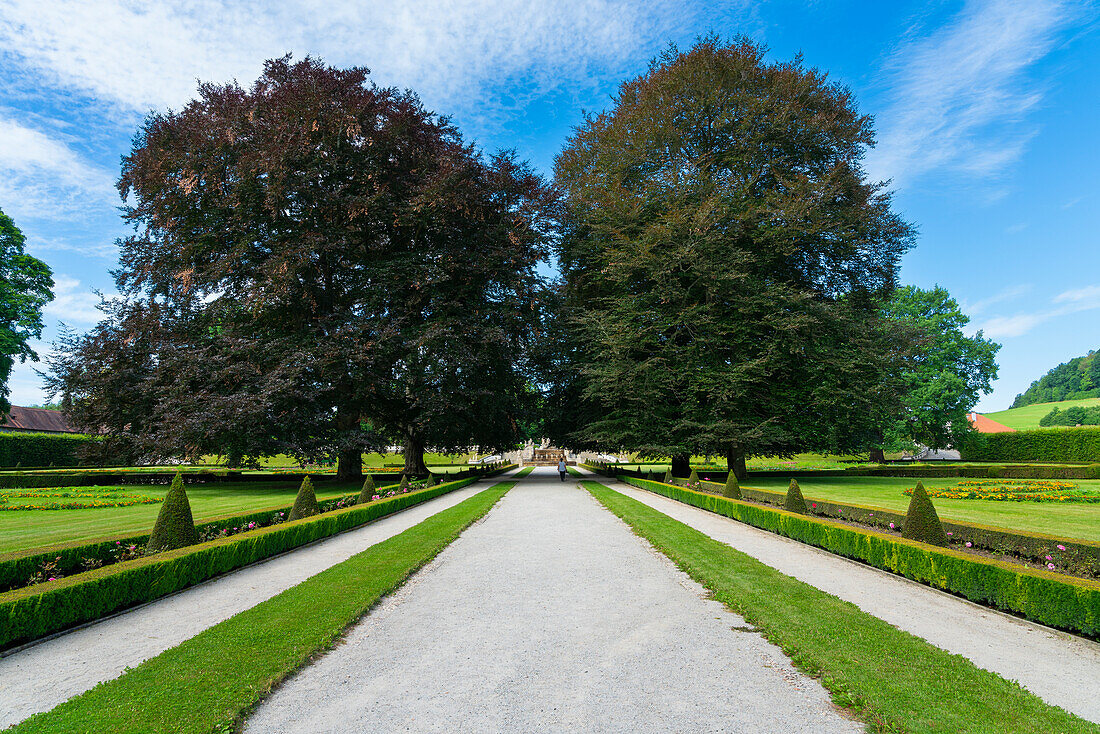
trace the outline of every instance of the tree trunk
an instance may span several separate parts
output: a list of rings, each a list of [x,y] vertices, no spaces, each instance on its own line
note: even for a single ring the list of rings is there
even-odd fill
[[[883,449],[880,446],[875,448],[870,449],[870,455],[869,460],[873,463],[879,463],[881,464],[886,462]]]
[[[362,462],[362,454],[359,448],[342,449],[338,454],[337,475],[337,481],[362,481],[363,477]]]
[[[404,447],[404,471],[407,476],[412,477],[424,477],[428,475],[428,471],[424,461],[424,449],[422,441],[417,436],[407,435]]]
[[[677,478],[686,478],[690,476],[691,471],[689,458],[689,454],[677,454],[672,457],[671,474]]]
[[[728,470],[734,473],[735,478],[740,482],[747,479],[747,475],[746,458],[744,452],[731,446],[727,450],[727,460]]]

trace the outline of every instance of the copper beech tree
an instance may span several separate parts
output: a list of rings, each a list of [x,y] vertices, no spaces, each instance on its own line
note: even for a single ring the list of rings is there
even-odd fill
[[[409,471],[422,474],[424,447],[456,448],[473,444],[503,448],[514,441],[527,396],[521,360],[529,324],[536,318],[537,262],[545,255],[557,205],[552,189],[509,153],[483,158],[447,119],[427,111],[414,94],[371,84],[366,68],[336,69],[310,58],[295,62],[287,57],[269,62],[253,86],[202,84],[197,97],[178,111],[150,115],[136,136],[118,185],[134,235],[121,240],[117,284],[124,297],[90,335],[70,338],[55,358],[51,380],[79,423],[116,435],[138,455],[222,453],[238,459],[279,450],[301,456],[338,458],[338,475],[349,479],[361,474],[360,452],[392,443],[405,444]],[[121,362],[140,343],[125,383],[116,385],[101,366]]]
[[[655,60],[646,74],[622,84],[610,110],[586,117],[555,162],[556,179],[565,197],[560,250],[570,328],[565,331],[578,377],[572,394],[590,407],[574,409],[573,440],[655,456],[674,456],[673,473],[686,477],[688,457],[696,453],[725,455],[737,476],[744,477],[746,455],[786,455],[803,450],[864,448],[897,410],[897,355],[904,350],[878,315],[877,306],[894,288],[899,259],[912,242],[913,229],[893,212],[883,184],[867,180],[861,160],[874,139],[870,118],[859,113],[850,91],[800,62],[770,62],[763,48],[744,38],[728,43],[711,36],[685,52],[672,48]]]

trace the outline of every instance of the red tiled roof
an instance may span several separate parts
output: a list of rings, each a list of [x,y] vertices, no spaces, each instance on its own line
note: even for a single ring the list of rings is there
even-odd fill
[[[1015,432],[1015,429],[1004,425],[981,414],[974,412],[966,414],[973,428],[980,433],[994,433]]]
[[[0,430],[15,430],[33,432],[78,433],[69,424],[62,412],[46,409],[12,406],[11,410],[7,417],[6,421],[0,422]]]

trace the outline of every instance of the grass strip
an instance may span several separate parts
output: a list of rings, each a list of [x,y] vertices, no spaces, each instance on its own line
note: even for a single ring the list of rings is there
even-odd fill
[[[139,733],[171,732],[180,734],[232,730],[254,706],[287,677],[329,647],[384,596],[394,591],[414,572],[436,556],[465,529],[484,515],[515,483],[500,483],[348,559],[256,606],[214,626],[133,669],[15,727],[16,732],[82,733],[86,732]]]
[[[585,476],[579,470],[571,466],[567,466],[567,471],[571,477],[580,477]]]
[[[514,478],[518,479],[523,478],[530,474],[534,468],[529,466],[521,470],[516,474]]]
[[[850,708],[876,732],[1047,733],[1099,732],[1099,727],[1044,702],[1015,683],[981,669],[962,656],[950,654],[859,609],[853,605],[788,576],[648,506],[594,481],[581,483],[601,503],[732,610],[742,616],[788,656],[801,671],[820,679],[836,704]]]

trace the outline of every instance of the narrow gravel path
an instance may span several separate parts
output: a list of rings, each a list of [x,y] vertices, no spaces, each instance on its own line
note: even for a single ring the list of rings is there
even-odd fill
[[[134,610],[33,646],[0,659],[0,729],[50,709],[104,681],[114,679],[130,668],[253,606],[477,493],[488,486],[483,482],[453,492],[321,542],[245,568]]]
[[[757,559],[771,567],[858,606],[862,610],[947,651],[964,656],[982,668],[1019,683],[1040,698],[1088,720],[1100,723],[1100,644],[1004,614],[901,577],[655,494],[592,475],[612,488]]]
[[[561,484],[553,470],[537,469],[490,512],[352,630],[341,645],[288,681],[255,711],[245,730],[249,732],[361,732],[368,731],[467,732],[562,731],[643,732],[859,732],[862,726],[841,716],[817,682],[797,672],[780,651],[754,632],[744,631],[745,621],[706,597],[703,589],[650,548],[571,480]]]

